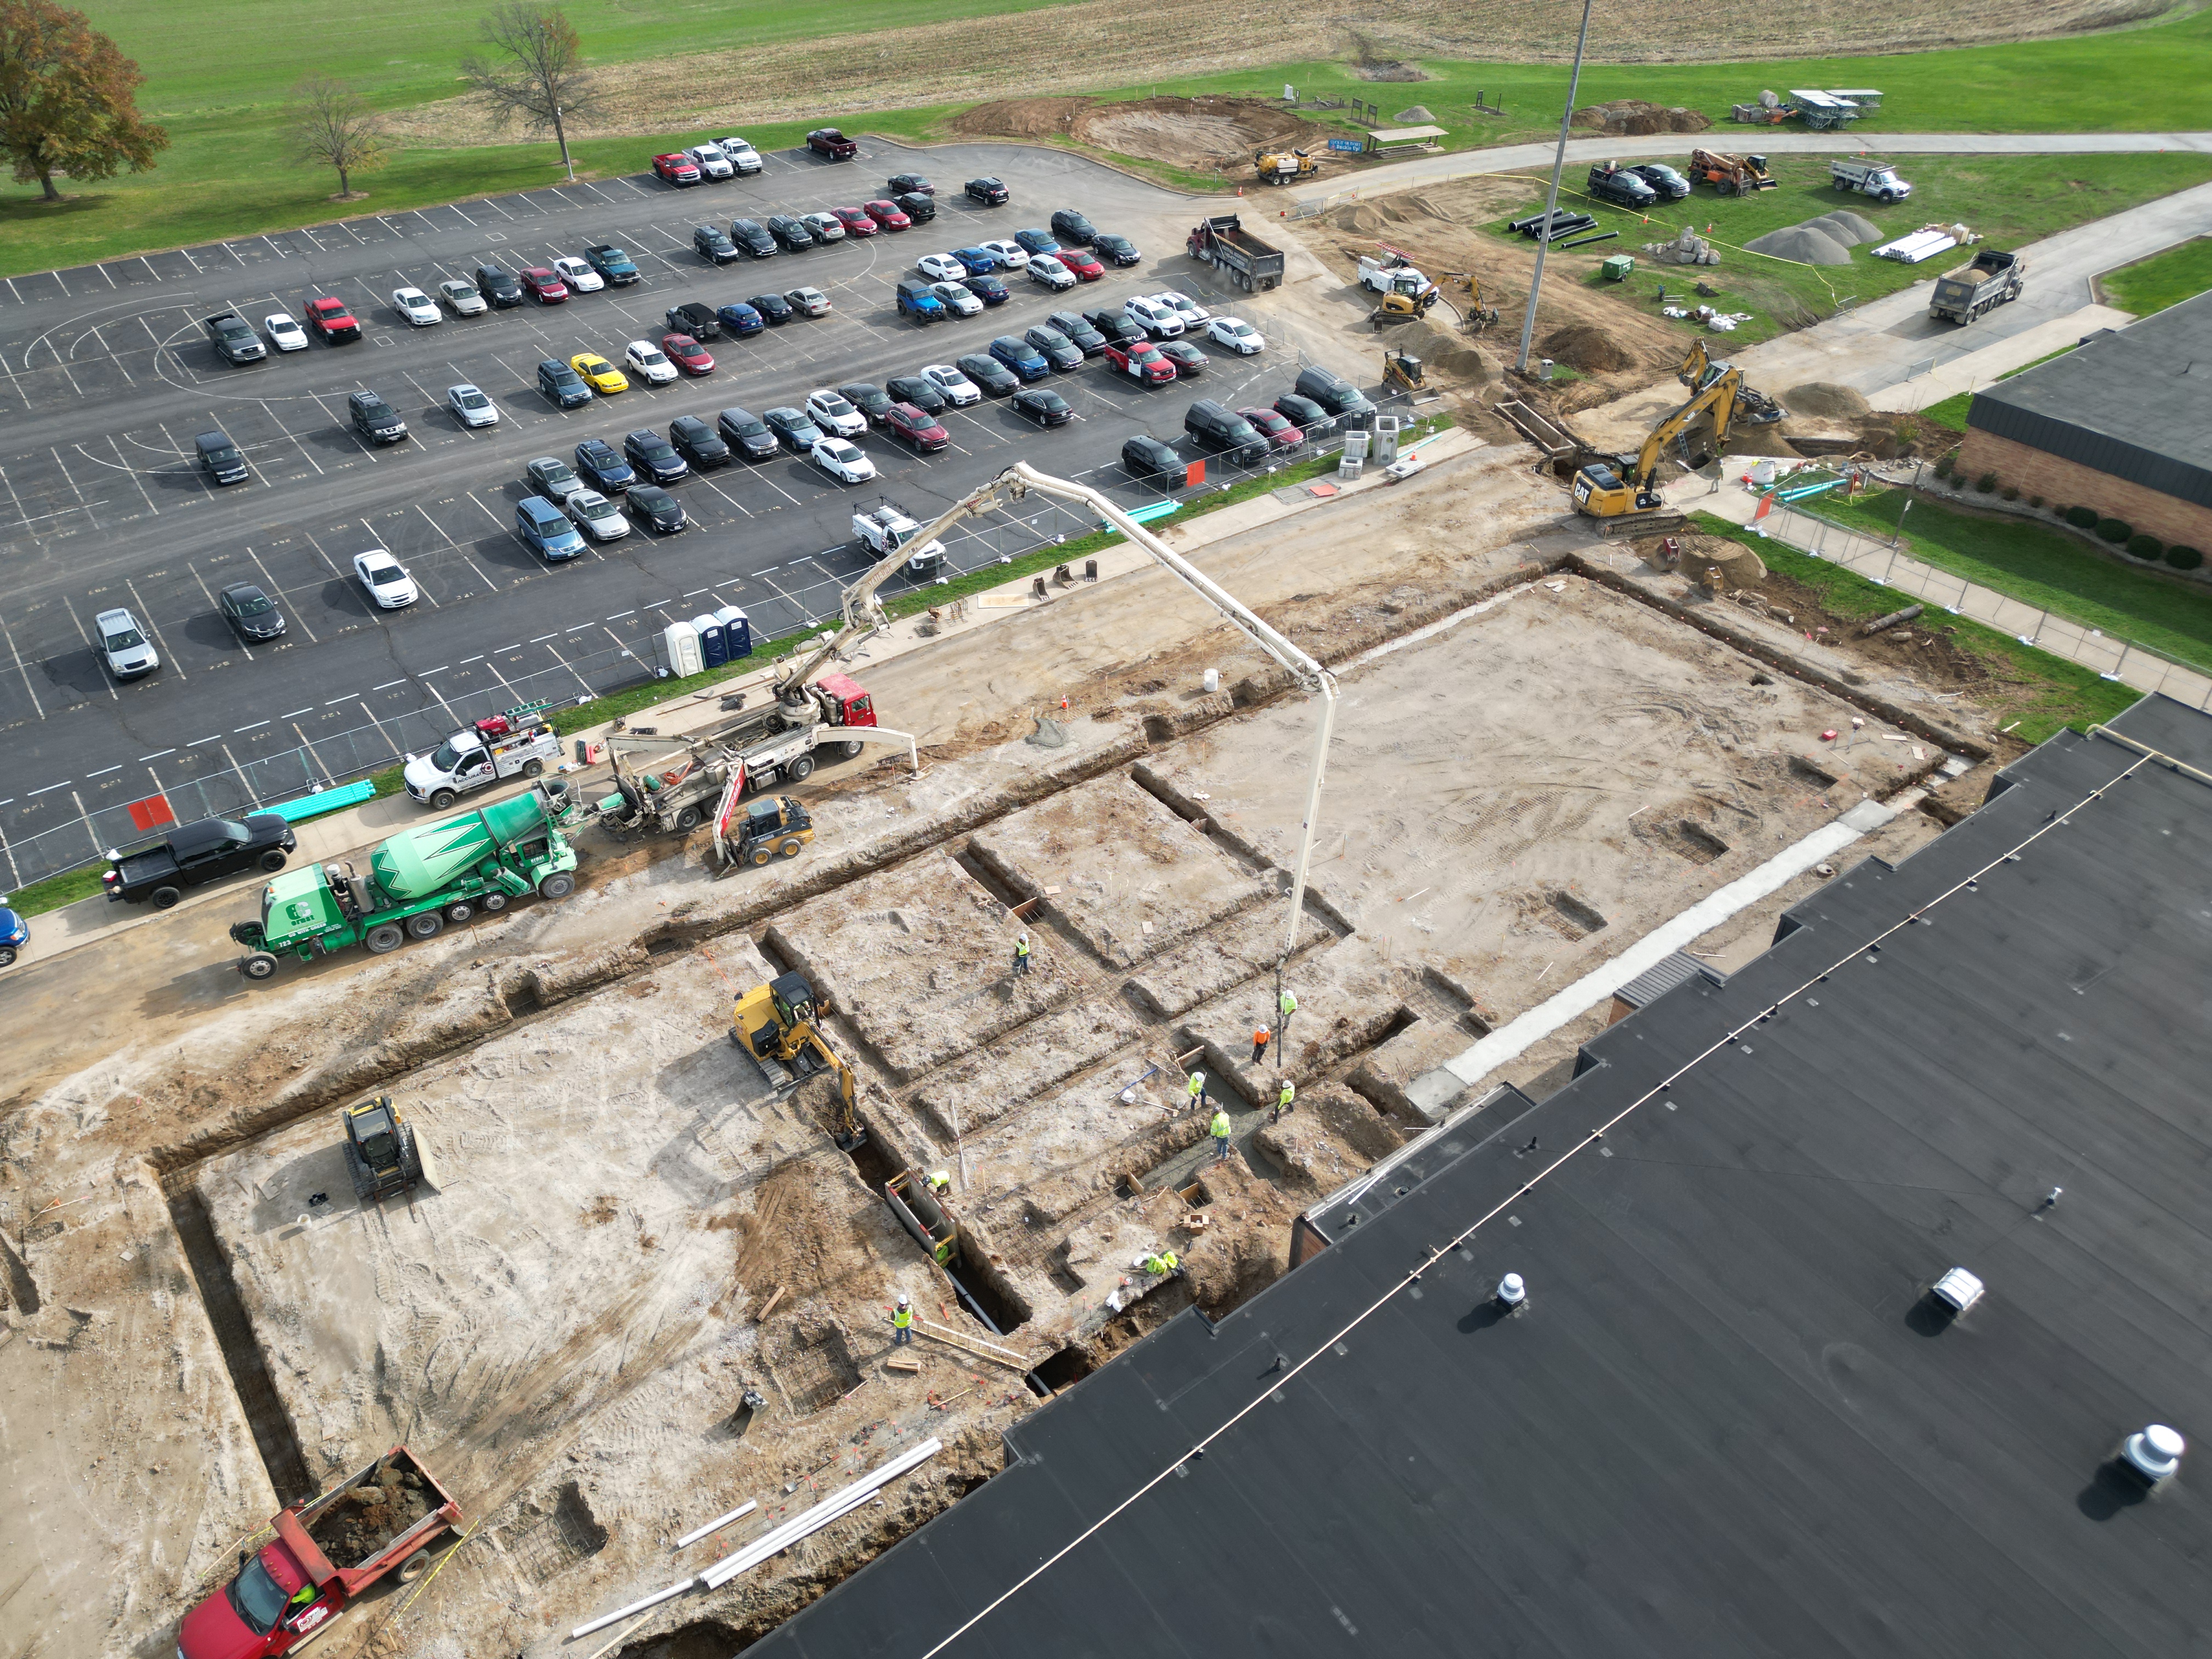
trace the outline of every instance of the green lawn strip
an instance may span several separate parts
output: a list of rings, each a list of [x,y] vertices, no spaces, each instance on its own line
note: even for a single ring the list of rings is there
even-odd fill
[[[2141,318],[2212,289],[2212,237],[2202,236],[2100,277],[2098,285],[2110,302]]]
[[[2008,597],[2200,668],[2212,670],[2212,592],[2101,558],[2072,537],[2044,525],[2001,515],[1982,518],[1901,490],[1887,490],[1849,503],[1830,497],[1814,504],[1818,516],[1887,539],[1895,534],[1903,504],[1910,499],[1902,547],[1912,556]]]
[[[25,917],[35,916],[94,896],[101,890],[101,877],[106,867],[104,861],[94,866],[71,870],[23,887],[5,896],[7,906]]]
[[[1644,213],[1613,207],[1581,194],[1588,169],[1571,170],[1562,180],[1562,205],[1592,214],[1617,239],[1571,252],[1553,246],[1547,264],[1598,284],[1602,260],[1618,252],[1637,256],[1638,270],[1622,288],[1656,313],[1662,287],[1669,302],[1753,315],[1726,338],[1730,348],[1759,342],[1832,314],[1845,303],[1868,301],[1929,278],[1951,263],[1943,257],[1914,266],[1872,257],[1874,248],[1928,222],[1968,221],[1985,236],[1989,246],[2012,248],[2212,179],[2212,157],[2177,152],[2121,156],[1922,156],[1900,158],[1900,169],[1916,187],[1908,202],[1887,205],[1832,188],[1825,155],[1775,155],[1770,166],[1779,186],[1744,198],[1720,198],[1705,191]],[[1881,227],[1881,238],[1852,249],[1849,265],[1804,266],[1740,251],[1764,234],[1841,209],[1856,213]],[[1717,267],[1669,267],[1641,252],[1644,243],[1670,240],[1685,228],[1705,234],[1709,225],[1722,256]],[[1525,209],[1507,212],[1487,228],[1519,247],[1532,246],[1506,228]],[[1709,297],[1690,292],[1699,281],[1717,290]]]
[[[1999,714],[2012,735],[2030,744],[2040,744],[2063,726],[2079,730],[2112,719],[2142,695],[2130,685],[2104,680],[2094,671],[1966,617],[1956,617],[1938,620],[1952,643],[1975,656],[2011,691]],[[1849,569],[1768,539],[1747,536],[1742,526],[1705,512],[1691,514],[1700,532],[1730,540],[1755,551],[1771,571],[1815,591],[1826,610],[1850,620],[1870,619],[1898,609],[1899,590],[1870,580]]]

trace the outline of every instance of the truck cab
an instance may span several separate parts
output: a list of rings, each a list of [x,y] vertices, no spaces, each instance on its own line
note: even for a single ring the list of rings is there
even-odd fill
[[[902,509],[886,501],[877,508],[855,514],[853,518],[854,531],[861,544],[878,558],[908,546],[910,539],[919,535],[921,526]],[[911,548],[904,569],[918,577],[934,577],[943,568],[946,553],[941,540],[933,539]]]
[[[1395,295],[1416,301],[1432,286],[1423,273],[1397,255],[1362,256],[1359,262],[1359,283],[1364,289],[1384,295]]]
[[[559,738],[550,725],[539,724],[498,736],[473,728],[454,732],[429,754],[409,757],[404,770],[405,787],[411,798],[441,810],[452,805],[457,795],[515,775],[534,779],[560,757]]]

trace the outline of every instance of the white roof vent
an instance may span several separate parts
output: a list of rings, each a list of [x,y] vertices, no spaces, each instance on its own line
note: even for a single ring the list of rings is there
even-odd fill
[[[2185,1437],[2175,1430],[2163,1424],[2153,1424],[2126,1438],[2123,1455],[2127,1463],[2142,1478],[2154,1485],[2176,1474],[2185,1449]]]
[[[1496,1294],[1498,1302],[1509,1308],[1516,1308],[1526,1301],[1527,1294],[1522,1276],[1515,1273],[1509,1273],[1504,1276],[1498,1286]]]
[[[1944,1273],[1932,1286],[1932,1295],[1955,1315],[1962,1315],[1972,1307],[1984,1294],[1984,1285],[1976,1275],[1963,1267],[1954,1267]]]

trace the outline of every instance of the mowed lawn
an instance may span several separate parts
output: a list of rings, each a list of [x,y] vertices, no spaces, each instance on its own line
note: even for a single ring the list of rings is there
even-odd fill
[[[2212,289],[2212,237],[2202,236],[2100,277],[2100,286],[2110,302],[2142,318]]]

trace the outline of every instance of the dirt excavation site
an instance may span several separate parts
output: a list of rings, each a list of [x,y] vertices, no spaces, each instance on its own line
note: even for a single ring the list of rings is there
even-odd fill
[[[805,787],[821,834],[802,857],[717,880],[702,836],[626,846],[585,835],[581,890],[376,957],[343,953],[248,989],[222,929],[243,907],[185,909],[0,985],[15,1060],[0,1118],[0,1454],[12,1500],[0,1522],[6,1652],[47,1659],[172,1653],[180,1615],[226,1582],[278,1505],[321,1492],[402,1442],[459,1506],[465,1540],[422,1578],[386,1577],[331,1624],[319,1654],[686,1658],[733,1651],[995,1473],[1003,1428],[1186,1309],[1221,1314],[1285,1271],[1295,1216],[1507,1079],[1543,1093],[1605,1011],[1561,1026],[1476,1088],[1436,1090],[1441,1063],[1846,812],[1989,755],[1985,728],[1894,664],[1786,659],[1798,631],[1745,607],[1702,605],[1681,580],[1577,529],[1527,450],[1493,444],[1438,463],[1416,478],[1215,538],[1196,560],[1339,676],[1340,696],[1304,912],[1286,908],[1318,704],[1160,570],[1079,586],[872,664],[865,647],[847,664],[922,754],[830,767]],[[830,1077],[779,1089],[729,1036],[733,996],[794,971],[830,1003],[823,1036],[856,1073],[863,1144],[842,1151]],[[341,1107],[389,1095],[424,1152],[422,1184],[378,1206],[357,1201],[342,1152]],[[571,1630],[708,1571],[880,1465],[934,1440],[934,1453],[794,1547],[578,1638]],[[1780,908],[1871,851],[1898,858],[1938,829],[1909,811],[1695,944],[1719,968],[1761,947]],[[430,1499],[392,1481],[363,1493],[346,1548],[371,1547]],[[1233,1126],[1221,1163],[1185,1082],[1194,1065]],[[1297,1012],[1255,1060],[1280,986]],[[911,1346],[893,1346],[898,1296],[917,1313]],[[927,1245],[885,1191],[912,1198]]]

